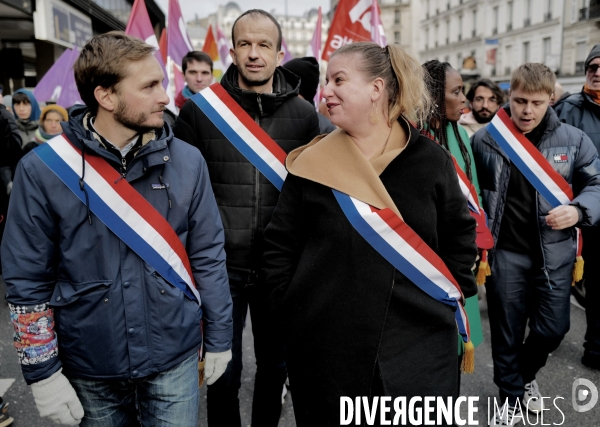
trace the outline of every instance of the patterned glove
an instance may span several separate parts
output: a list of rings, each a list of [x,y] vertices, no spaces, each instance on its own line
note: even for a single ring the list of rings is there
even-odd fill
[[[84,411],[75,391],[67,379],[62,373],[62,369],[60,369],[50,377],[46,379],[32,384],[31,388],[35,402],[41,417],[48,417],[57,424],[72,425],[78,425],[84,415]]]
[[[213,384],[225,371],[228,363],[232,358],[232,354],[231,350],[228,350],[224,352],[215,353],[207,352],[205,356],[205,377],[208,385]]]

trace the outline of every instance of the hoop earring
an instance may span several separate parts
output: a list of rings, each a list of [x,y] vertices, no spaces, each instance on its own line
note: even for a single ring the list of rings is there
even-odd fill
[[[373,100],[372,105],[372,111],[369,116],[369,122],[372,124],[377,124],[380,122],[381,118],[377,110],[375,102]]]

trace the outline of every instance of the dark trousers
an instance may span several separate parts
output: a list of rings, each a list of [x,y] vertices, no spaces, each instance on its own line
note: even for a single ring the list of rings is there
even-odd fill
[[[600,256],[600,229],[596,227],[591,228],[582,228],[583,236],[583,256],[585,263],[584,272],[586,295],[585,299],[586,305],[586,313],[587,327],[584,346],[586,354],[600,360],[600,264],[598,260]]]
[[[502,401],[508,398],[511,405],[524,396],[524,384],[531,382],[539,371],[546,363],[548,355],[557,348],[570,327],[570,304],[571,278],[573,264],[569,262],[546,275],[541,266],[534,262],[530,256],[497,249],[493,257],[492,272],[486,283],[494,368],[494,382],[499,388]],[[530,331],[525,340],[525,333],[528,319]]]
[[[210,427],[241,427],[238,393],[241,385],[242,361],[242,337],[249,306],[254,340],[254,349],[257,368],[256,372],[252,408],[252,425],[256,427],[264,427],[277,426],[281,413],[281,397],[284,383],[287,377],[287,370],[284,359],[284,347],[268,306],[267,297],[262,291],[262,284],[247,276],[241,276],[230,273],[229,280],[233,306],[233,334],[232,357],[224,374],[212,385],[207,388],[207,405],[208,423]]]

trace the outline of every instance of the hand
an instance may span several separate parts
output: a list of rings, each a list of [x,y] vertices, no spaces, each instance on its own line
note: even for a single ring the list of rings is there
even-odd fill
[[[217,353],[207,352],[205,356],[205,377],[208,385],[212,385],[225,371],[227,367],[228,362],[232,359],[232,353],[230,349],[226,351]]]
[[[10,194],[12,190],[13,185],[13,181],[10,181],[7,185],[7,195],[11,195]]]
[[[574,206],[568,205],[561,205],[549,211],[549,215],[545,217],[548,225],[554,230],[561,230],[575,225],[579,220],[579,215],[577,210]]]
[[[84,415],[84,411],[75,391],[67,379],[62,373],[62,368],[50,377],[44,380],[32,384],[31,388],[35,402],[41,417],[49,417],[54,423],[68,425],[78,425],[81,421]]]

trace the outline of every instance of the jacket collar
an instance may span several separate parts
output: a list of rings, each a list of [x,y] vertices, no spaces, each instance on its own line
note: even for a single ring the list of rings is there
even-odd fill
[[[286,159],[286,168],[292,174],[340,191],[379,209],[389,208],[399,215],[401,215],[383,184],[379,176],[392,161],[410,144],[414,144],[419,137],[418,131],[402,118],[393,124],[388,144],[382,154],[369,160],[365,158],[348,134],[343,129],[338,129],[327,135],[322,135],[316,138],[309,144],[292,151]]]
[[[289,71],[281,67],[277,67],[274,74],[273,85],[273,92],[269,94],[260,94],[256,92],[243,89],[238,85],[238,69],[233,63],[227,70],[221,81],[222,85],[225,89],[243,109],[254,114],[254,116],[260,117],[272,115],[279,107],[282,103],[291,98],[299,96],[300,79]]]
[[[127,174],[128,180],[134,180],[143,174],[145,169],[170,162],[170,157],[168,145],[174,137],[170,126],[166,125],[155,133],[144,135],[143,146],[136,155],[136,158],[141,158],[141,163],[137,166],[135,160],[130,167]],[[84,147],[87,153],[91,152],[113,163],[120,163],[120,159],[106,149],[98,136],[91,131],[84,122],[88,113],[87,107],[74,107],[70,110],[69,121],[62,123],[64,133],[72,143],[80,149]]]

